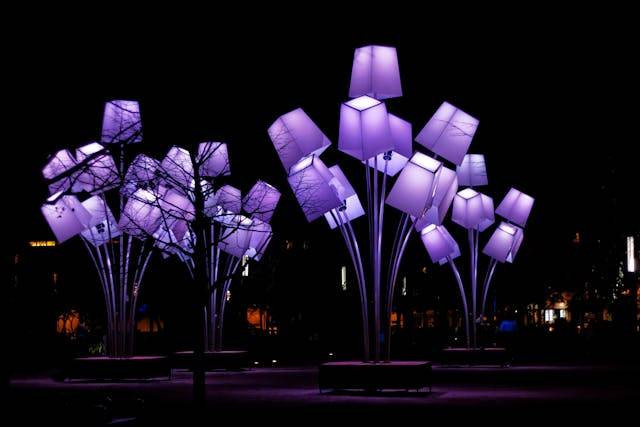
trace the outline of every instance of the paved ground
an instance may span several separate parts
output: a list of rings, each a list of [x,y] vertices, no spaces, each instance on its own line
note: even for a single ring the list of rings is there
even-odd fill
[[[578,419],[592,420],[597,416],[612,420],[628,413],[638,412],[640,401],[640,367],[590,366],[571,367],[563,366],[524,366],[507,368],[435,368],[433,393],[390,392],[379,395],[369,395],[361,393],[318,393],[315,368],[266,368],[240,372],[214,372],[207,375],[207,408],[204,414],[207,420],[216,421],[225,418],[240,421],[273,418],[283,424],[308,424],[319,417],[335,421],[335,415],[354,414],[373,420],[384,414],[394,414],[397,421],[469,418],[507,424],[523,421],[546,423],[559,417],[568,422]],[[99,424],[104,421],[128,421],[130,425],[155,424],[171,421],[184,421],[194,413],[191,403],[191,374],[186,371],[175,371],[172,380],[126,383],[57,382],[44,375],[12,379],[9,392],[10,413],[24,420],[45,419],[49,421],[75,420],[87,425]],[[303,413],[312,416],[303,418]]]

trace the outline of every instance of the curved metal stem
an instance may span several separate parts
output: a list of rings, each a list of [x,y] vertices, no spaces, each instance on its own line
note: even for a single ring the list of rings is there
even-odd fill
[[[462,301],[464,314],[465,324],[465,332],[466,344],[467,348],[470,348],[470,339],[469,316],[469,311],[467,301],[463,284],[460,274],[452,258],[450,256],[446,258],[452,270],[455,278],[457,282]]]
[[[485,315],[486,302],[491,281],[493,277],[494,272],[497,265],[497,261],[492,258],[483,284],[483,291],[482,304],[480,308],[481,317]]]

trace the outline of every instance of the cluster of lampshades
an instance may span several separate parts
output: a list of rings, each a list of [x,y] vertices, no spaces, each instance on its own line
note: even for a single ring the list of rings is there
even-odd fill
[[[408,216],[415,229],[419,233],[432,262],[447,263],[460,255],[460,248],[442,223],[453,204],[452,220],[469,231],[472,250],[478,245],[478,234],[494,223],[493,199],[472,189],[488,183],[483,155],[467,153],[479,123],[477,119],[447,102],[442,104],[414,140],[433,155],[412,150],[412,125],[388,111],[384,99],[402,96],[396,48],[383,46],[366,46],[355,50],[349,94],[352,99],[341,104],[338,143],[339,150],[365,164],[369,168],[383,173],[382,196],[386,203]],[[327,167],[319,156],[332,144],[329,140],[302,109],[298,108],[279,117],[268,131],[273,144],[288,175],[288,181],[308,222],[324,216],[332,229],[365,215],[365,211],[354,189],[338,165]],[[533,198],[512,188],[494,212],[506,219],[496,229],[482,251],[497,262],[513,262],[522,242],[524,226],[533,204]],[[370,245],[380,245],[383,207],[369,201],[367,211],[380,231],[371,235]],[[389,194],[384,194],[385,178],[397,176]],[[477,271],[477,254],[472,254],[473,269]],[[371,189],[368,178],[367,193],[379,191]],[[475,274],[474,270],[474,304],[475,308]],[[458,192],[459,186],[468,187]]]

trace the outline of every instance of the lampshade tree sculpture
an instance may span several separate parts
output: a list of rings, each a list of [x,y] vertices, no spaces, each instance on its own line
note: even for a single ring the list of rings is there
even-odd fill
[[[135,312],[143,278],[154,248],[165,258],[175,256],[183,263],[199,291],[196,305],[202,313],[202,341],[197,343],[196,349],[213,351],[221,348],[224,311],[227,293],[240,264],[249,260],[260,260],[272,237],[270,222],[280,196],[279,191],[263,181],[258,181],[243,199],[239,190],[223,182],[230,173],[227,145],[219,142],[202,142],[192,152],[177,146],[172,147],[161,161],[140,153],[125,167],[126,152],[132,145],[142,141],[142,129],[138,102],[117,100],[106,103],[100,144],[91,143],[76,150],[75,157],[69,150],[62,150],[52,155],[43,170],[51,195],[41,209],[59,244],[79,234],[95,266],[104,294],[107,322],[107,354],[111,356],[127,356],[133,353]],[[115,216],[108,205],[115,201],[118,207]]]
[[[479,121],[445,101],[415,139],[422,147],[431,151],[432,156],[413,150],[412,124],[388,112],[384,99],[402,96],[396,48],[383,46],[366,46],[355,50],[349,93],[350,100],[341,104],[338,140],[338,149],[363,164],[366,190],[366,210],[354,188],[338,165],[327,167],[319,156],[332,144],[327,137],[300,107],[281,116],[269,127],[268,134],[287,174],[290,186],[306,218],[310,222],[324,216],[331,229],[338,228],[346,245],[356,276],[360,298],[364,361],[390,360],[391,314],[395,287],[402,259],[413,229],[419,232],[433,260],[452,265],[459,276],[453,259],[461,254],[455,241],[442,225],[454,199],[467,197],[471,203],[468,207],[461,203],[454,212],[454,220],[469,229],[470,243],[477,248],[477,233],[493,223],[493,203],[486,195],[473,196],[469,193],[458,194],[458,183],[479,185],[483,178],[479,165],[465,163],[465,158]],[[384,252],[383,241],[386,204],[401,212],[388,256]],[[368,219],[368,250],[364,251],[352,221],[366,215]],[[465,286],[458,280],[467,326],[470,321]],[[465,167],[457,171],[444,162]],[[475,267],[477,257],[471,257]],[[474,295],[472,307],[476,307]]]

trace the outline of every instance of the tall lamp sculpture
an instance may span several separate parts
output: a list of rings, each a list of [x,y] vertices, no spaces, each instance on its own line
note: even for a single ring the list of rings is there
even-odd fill
[[[434,152],[433,157],[413,149],[411,124],[388,112],[384,99],[402,96],[396,48],[383,46],[367,46],[355,50],[349,95],[352,99],[341,105],[337,149],[363,163],[366,192],[366,210],[339,165],[327,167],[319,157],[332,143],[300,107],[279,117],[267,131],[289,177],[288,182],[309,223],[324,215],[331,229],[339,228],[355,270],[360,297],[364,360],[376,362],[390,358],[390,322],[395,286],[402,259],[413,228],[420,232],[433,260],[455,266],[453,259],[460,255],[458,246],[442,224],[457,194],[461,174],[446,166],[437,156],[456,165],[461,165],[477,128],[478,120],[445,101],[416,138],[417,143]],[[470,242],[475,249],[477,245],[476,234],[493,223],[493,207],[490,197],[479,195],[468,206],[460,205],[460,222],[469,230]],[[388,260],[383,263],[385,204],[401,211]],[[366,214],[368,221],[368,249],[364,250],[351,222]],[[465,311],[465,322],[470,323],[464,287],[460,277],[458,281]],[[388,192],[389,183],[394,179],[394,183]]]

